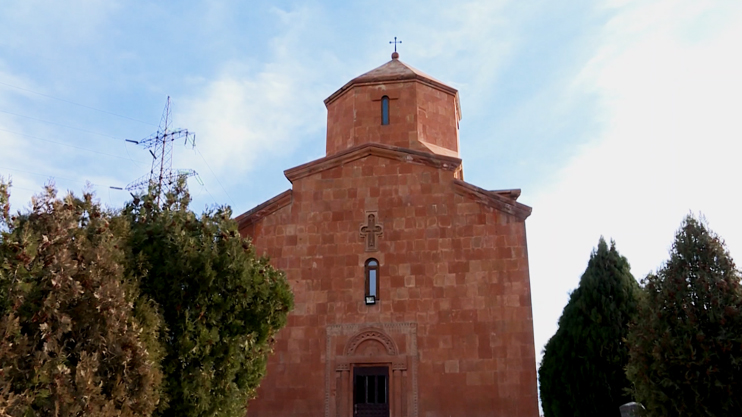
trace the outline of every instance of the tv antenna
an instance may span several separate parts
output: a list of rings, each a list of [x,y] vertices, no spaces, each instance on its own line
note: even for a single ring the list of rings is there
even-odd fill
[[[186,129],[172,129],[171,99],[168,95],[166,106],[163,112],[157,132],[142,140],[138,141],[126,139],[127,142],[141,145],[149,151],[153,158],[150,173],[125,186],[127,191],[134,191],[147,190],[151,187],[155,188],[157,205],[162,197],[167,193],[180,177],[189,177],[198,175],[194,169],[172,169],[173,143],[177,140],[183,139],[186,146],[189,142],[195,148],[195,133],[190,132]]]

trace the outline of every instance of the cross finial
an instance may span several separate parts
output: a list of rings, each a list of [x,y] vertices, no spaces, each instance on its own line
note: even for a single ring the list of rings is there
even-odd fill
[[[394,52],[397,52],[396,47],[397,44],[401,44],[402,43],[401,39],[400,41],[397,41],[397,37],[395,35],[394,40],[395,41],[389,41],[389,44],[394,44]]]

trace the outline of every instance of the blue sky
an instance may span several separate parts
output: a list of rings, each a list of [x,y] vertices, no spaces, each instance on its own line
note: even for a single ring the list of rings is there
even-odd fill
[[[637,279],[661,266],[684,214],[703,212],[713,229],[725,238],[732,255],[742,256],[742,226],[739,220],[742,99],[742,2],[721,0],[497,1],[426,1],[288,2],[193,1],[167,2],[72,0],[68,1],[10,0],[0,5],[0,174],[14,181],[12,204],[21,209],[50,177],[60,189],[79,192],[89,180],[103,203],[119,207],[129,194],[108,187],[125,185],[149,172],[149,153],[123,139],[142,139],[156,130],[167,96],[172,96],[174,125],[196,132],[197,151],[176,144],[173,166],[198,170],[203,184],[190,180],[195,209],[229,203],[238,214],[290,187],[282,170],[324,156],[326,113],[322,100],[352,78],[388,61],[392,49],[387,41],[399,36],[401,60],[459,89],[462,107],[460,139],[466,181],[487,189],[522,188],[521,201],[535,208],[527,223],[537,354],[556,328],[556,322],[601,235],[616,240],[619,251],[628,258]]]

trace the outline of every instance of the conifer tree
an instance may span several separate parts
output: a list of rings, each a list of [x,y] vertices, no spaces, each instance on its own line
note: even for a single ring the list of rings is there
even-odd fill
[[[158,315],[146,298],[139,295],[134,280],[125,274],[122,264],[125,258],[122,245],[127,226],[101,209],[87,192],[81,199],[70,194],[59,200],[52,186],[33,200],[29,213],[10,215],[7,184],[0,180],[0,416],[149,416],[158,404],[161,375],[159,364],[159,345],[156,339],[159,326]]]
[[[545,417],[620,416],[619,406],[632,400],[624,391],[630,386],[624,371],[629,357],[626,342],[629,322],[636,313],[639,285],[631,274],[628,261],[617,252],[614,241],[609,248],[602,236],[597,249],[593,251],[578,288],[570,295],[570,299],[559,320],[559,329],[546,345],[539,371],[540,394]]]
[[[168,406],[157,411],[160,416],[244,416],[247,400],[253,396],[260,380],[264,376],[267,356],[271,351],[273,336],[286,323],[287,315],[293,304],[293,298],[284,274],[270,266],[267,258],[257,257],[248,240],[241,238],[229,207],[206,211],[200,217],[187,208],[190,201],[184,182],[180,181],[159,207],[151,193],[136,199],[125,208],[124,215],[130,222],[132,231],[128,244],[131,273],[142,277],[140,283],[141,291],[156,301],[163,315],[165,325],[161,338],[165,345],[166,355],[162,363],[165,376],[163,390]]]
[[[285,275],[271,267],[266,258],[257,257],[248,240],[240,238],[229,208],[218,208],[198,216],[188,209],[189,198],[184,181],[180,181],[161,206],[155,203],[154,192],[135,199],[120,212],[105,212],[87,192],[81,200],[70,195],[58,200],[52,186],[32,202],[32,209],[26,214],[10,215],[7,184],[0,180],[0,415],[21,416],[242,416],[263,375],[275,332],[284,325],[293,301]]]
[[[637,400],[643,403],[651,416],[729,416],[742,414],[742,297],[739,274],[721,239],[708,228],[704,221],[688,215],[676,234],[669,260],[656,274],[650,274],[643,282],[645,296],[640,303],[639,318],[630,330],[630,356],[628,375],[634,386]]]

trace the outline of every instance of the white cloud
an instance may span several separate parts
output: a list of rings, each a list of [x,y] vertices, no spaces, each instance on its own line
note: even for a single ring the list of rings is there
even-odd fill
[[[6,181],[12,181],[13,185],[11,191],[13,208],[22,208],[15,205],[27,200],[32,194],[41,190],[33,188],[35,184],[24,173],[10,170],[24,165],[20,162],[30,160],[29,155],[34,155],[33,148],[24,138],[15,133],[21,133],[25,130],[17,123],[13,116],[3,112],[0,116],[0,175]],[[22,77],[8,71],[4,62],[0,61],[0,110],[13,109],[17,100],[28,97],[30,94],[18,88],[10,87],[15,86],[28,90],[34,87],[32,83]]]
[[[104,30],[107,19],[119,9],[118,2],[106,0],[75,0],[63,2],[44,0],[19,0],[4,4],[2,16],[0,20],[3,24],[0,30],[4,35],[0,37],[0,45],[10,48],[32,48],[35,54],[59,56],[63,49],[71,47],[76,48],[83,47],[97,41]]]
[[[41,186],[57,176],[56,182],[61,191],[69,189],[82,190],[93,169],[102,164],[100,154],[83,151],[79,148],[106,152],[106,145],[99,142],[86,143],[87,136],[80,135],[79,130],[71,134],[42,121],[53,119],[55,123],[91,128],[76,120],[64,120],[68,115],[49,116],[53,109],[69,109],[69,105],[49,105],[49,96],[70,97],[70,91],[75,87],[66,83],[65,70],[80,57],[70,58],[78,51],[90,52],[106,30],[108,20],[118,8],[117,2],[100,0],[75,0],[64,3],[42,0],[12,1],[4,6],[0,18],[0,47],[5,51],[6,59],[0,63],[0,130],[0,175],[13,180],[11,203],[14,209],[22,209],[33,195],[41,191]],[[44,77],[46,68],[50,69],[48,81]]]
[[[512,2],[505,0],[500,1],[469,1],[461,3],[445,2],[435,7],[429,7],[404,21],[395,21],[396,25],[403,27],[411,38],[402,54],[402,59],[411,55],[411,64],[418,61],[434,61],[438,64],[434,76],[452,85],[466,94],[466,98],[463,111],[485,111],[481,103],[490,98],[491,89],[502,69],[508,64],[510,55],[522,39],[520,31],[524,28],[520,26],[531,7],[510,7]],[[425,73],[430,71],[420,67]],[[412,11],[418,7],[410,7]]]
[[[179,120],[187,120],[189,128],[198,134],[197,145],[218,176],[231,185],[244,182],[244,175],[267,161],[266,157],[274,158],[288,155],[297,148],[299,139],[312,132],[321,133],[324,127],[326,116],[323,109],[322,96],[318,86],[321,74],[318,62],[296,59],[302,54],[301,40],[310,29],[315,16],[311,10],[305,8],[292,11],[273,10],[279,21],[282,33],[271,41],[271,58],[256,68],[242,61],[235,61],[225,64],[213,81],[209,81],[192,97],[183,100],[182,111],[175,117]],[[181,162],[189,166],[203,165],[199,157],[191,155],[191,160]]]
[[[742,167],[740,163],[742,131],[739,121],[742,110],[742,61],[736,56],[742,34],[742,10],[739,4],[727,2],[656,1],[652,2],[626,2],[605,26],[599,50],[572,85],[577,94],[595,94],[599,97],[601,130],[555,177],[545,182],[532,201],[535,211],[528,225],[537,351],[556,330],[556,322],[568,298],[568,292],[575,288],[600,235],[617,240],[617,248],[632,263],[632,272],[638,280],[658,268],[666,258],[676,230],[684,216],[692,211],[704,213],[713,229],[726,239],[732,255],[742,259],[742,228],[738,220]]]

